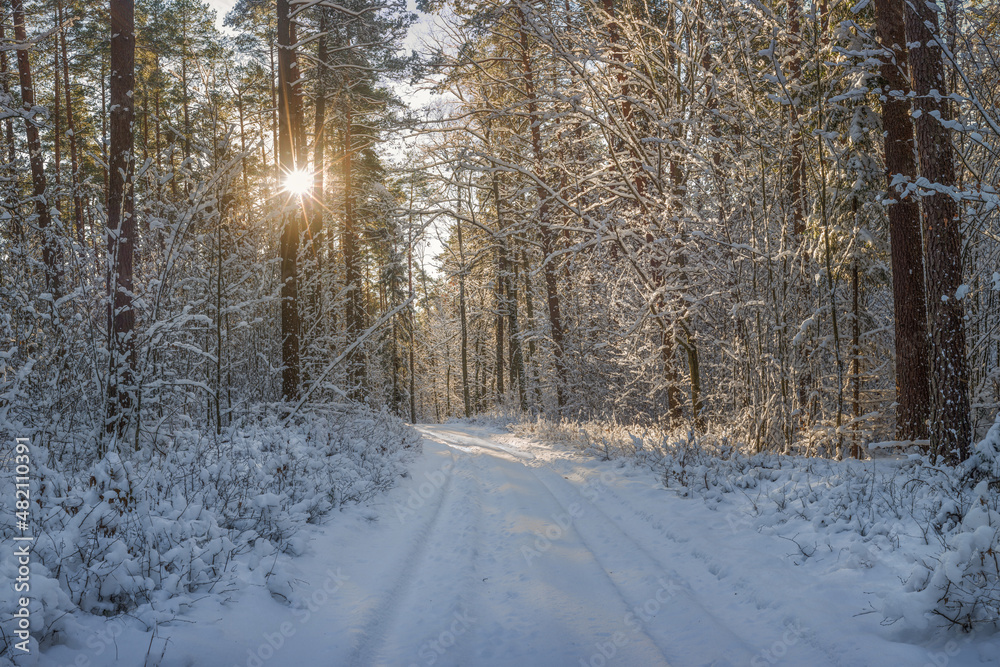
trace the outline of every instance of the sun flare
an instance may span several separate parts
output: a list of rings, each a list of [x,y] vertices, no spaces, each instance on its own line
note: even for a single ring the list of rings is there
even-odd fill
[[[284,190],[290,194],[301,196],[306,194],[313,188],[313,179],[312,174],[304,170],[295,170],[288,173],[284,180]]]

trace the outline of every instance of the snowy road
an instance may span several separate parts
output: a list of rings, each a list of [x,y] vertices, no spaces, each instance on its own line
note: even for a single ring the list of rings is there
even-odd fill
[[[423,427],[425,450],[438,466],[418,473],[419,486],[396,511],[397,519],[419,523],[418,538],[397,556],[396,574],[386,594],[365,614],[349,664],[509,664],[554,665],[604,664],[609,658],[630,665],[663,665],[689,655],[695,646],[706,664],[748,664],[753,651],[702,607],[674,572],[600,508],[602,485],[599,478],[588,485],[570,482],[527,452],[505,446],[466,427]]]
[[[881,566],[834,552],[814,557],[804,568],[796,544],[760,533],[739,516],[709,509],[701,500],[681,498],[660,486],[651,472],[578,456],[558,446],[523,439],[485,427],[451,424],[420,426],[426,452],[409,479],[380,510],[378,530],[362,530],[351,551],[362,556],[343,567],[364,574],[346,594],[354,601],[343,657],[328,664],[361,665],[676,666],[805,666],[922,665],[940,656],[918,646],[901,642],[881,625],[879,614],[863,615],[876,580],[899,581],[873,569]],[[948,653],[950,665],[978,662],[972,655]]]
[[[210,597],[184,611],[183,619],[160,626],[154,634],[129,626],[105,643],[55,647],[48,654],[52,664],[309,666],[427,665],[623,666],[912,665],[936,664],[927,649],[907,642],[919,640],[881,627],[878,614],[861,615],[874,586],[897,584],[885,562],[858,566],[855,559],[832,549],[803,563],[794,543],[761,533],[730,515],[662,488],[651,471],[603,462],[487,428],[464,425],[420,426],[425,449],[401,483],[372,507],[348,507],[314,530],[304,556],[275,561],[292,584],[283,603],[261,584],[233,592],[225,605]],[[972,664],[972,655],[952,656],[949,665]]]

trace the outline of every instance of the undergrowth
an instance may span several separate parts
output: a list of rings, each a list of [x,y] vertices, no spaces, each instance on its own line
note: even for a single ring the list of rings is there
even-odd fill
[[[75,611],[106,615],[128,613],[152,625],[177,613],[179,602],[200,594],[224,592],[235,586],[234,563],[239,559],[249,570],[262,570],[261,579],[275,597],[290,593],[290,580],[272,567],[279,552],[297,553],[303,548],[301,529],[343,504],[362,502],[390,487],[403,470],[406,451],[418,447],[419,436],[395,417],[358,408],[301,416],[286,425],[273,416],[252,417],[216,436],[189,429],[177,431],[138,452],[112,453],[85,463],[74,449],[54,441],[46,448],[30,446],[30,533],[33,537],[30,561],[30,604],[33,652],[58,641],[59,633],[70,629]],[[15,524],[14,493],[0,496],[0,539],[14,545],[13,536],[23,534]],[[18,575],[18,562],[11,548],[0,553],[0,579],[13,582]],[[0,626],[10,628],[17,601],[8,595],[0,597]],[[13,456],[0,464],[0,487],[14,489]],[[0,656],[10,655],[15,638],[0,634]],[[13,442],[13,433],[4,433],[5,440]]]

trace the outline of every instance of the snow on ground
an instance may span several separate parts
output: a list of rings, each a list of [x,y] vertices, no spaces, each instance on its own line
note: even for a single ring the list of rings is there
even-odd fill
[[[732,493],[715,506],[663,487],[661,475],[626,462],[606,462],[486,426],[449,424],[421,427],[425,450],[401,484],[368,506],[349,506],[330,514],[324,525],[305,528],[310,539],[304,556],[277,555],[269,571],[292,582],[286,590],[263,581],[262,567],[246,572],[238,587],[187,601],[174,620],[151,629],[132,618],[80,617],[78,629],[42,656],[38,665],[288,666],[335,665],[490,665],[549,666],[658,665],[963,666],[999,663],[1000,641],[986,634],[918,633],[907,624],[883,625],[882,599],[899,591],[913,564],[907,554],[935,553],[920,536],[899,532],[864,541],[852,531],[833,532],[817,521],[786,521],[770,526],[752,511],[753,495]]]

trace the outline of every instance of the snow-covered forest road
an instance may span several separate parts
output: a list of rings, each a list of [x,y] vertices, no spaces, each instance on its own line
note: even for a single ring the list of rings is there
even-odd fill
[[[649,526],[638,526],[638,540],[627,533],[620,515],[610,518],[602,507],[615,506],[599,479],[565,478],[544,464],[530,451],[502,444],[495,438],[468,427],[422,427],[428,456],[438,464],[419,473],[417,490],[397,512],[398,518],[416,523],[415,538],[395,555],[394,577],[379,600],[365,609],[351,664],[432,664],[434,657],[447,664],[535,664],[539,665],[603,664],[602,655],[635,665],[661,665],[697,650],[709,662],[748,664],[752,650],[704,609],[667,564],[647,550],[654,544]]]
[[[484,427],[452,424],[420,427],[425,449],[401,484],[370,507],[346,508],[312,531],[303,556],[275,558],[274,581],[232,592],[229,603],[220,604],[216,596],[194,603],[182,616],[150,633],[115,619],[82,646],[56,646],[45,656],[56,664],[70,664],[84,654],[92,665],[371,665],[516,665],[521,666],[688,665],[934,665],[934,650],[908,643],[919,639],[880,625],[881,614],[863,614],[876,589],[898,585],[871,553],[872,562],[858,566],[858,553],[819,553],[803,562],[796,543],[760,532],[732,515],[662,488],[649,470],[603,462]],[[980,664],[978,659],[960,647],[947,656],[949,665]]]

